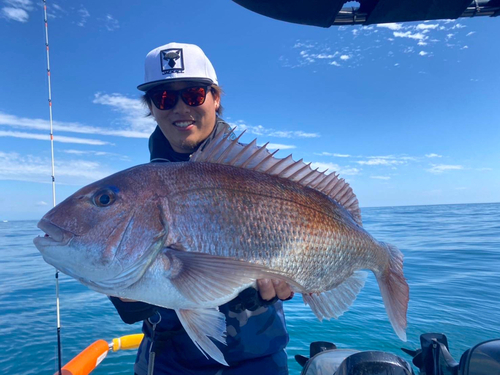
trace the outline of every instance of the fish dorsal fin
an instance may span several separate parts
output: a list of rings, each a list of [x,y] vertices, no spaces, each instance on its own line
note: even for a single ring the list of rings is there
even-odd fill
[[[272,153],[266,148],[267,143],[263,146],[257,146],[256,139],[247,145],[240,144],[239,140],[244,133],[232,141],[231,136],[234,131],[234,127],[230,133],[221,132],[205,147],[195,152],[191,157],[190,162],[205,162],[221,164],[244,168],[287,179],[321,192],[333,199],[351,213],[356,223],[362,225],[361,215],[357,198],[348,183],[343,179],[339,179],[338,175],[334,173],[328,174],[311,169],[310,164],[304,163],[302,159],[298,161],[294,161],[291,155],[281,159],[274,156],[278,149]]]

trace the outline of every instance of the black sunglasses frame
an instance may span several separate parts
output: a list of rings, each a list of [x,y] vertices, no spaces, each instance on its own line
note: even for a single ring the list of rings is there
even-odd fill
[[[148,91],[147,94],[151,101],[155,106],[158,110],[169,110],[173,108],[177,105],[180,96],[185,104],[192,107],[200,106],[204,104],[208,93],[212,86],[210,85],[195,85],[197,86],[192,86],[184,88],[179,90],[163,89],[155,88]],[[156,93],[162,93],[166,91],[170,93],[175,93],[176,97],[174,103],[168,108],[160,108],[160,102],[158,102],[152,97]],[[198,104],[190,104],[187,100],[183,95],[183,93],[191,89],[199,89],[203,88],[205,93],[202,102]]]

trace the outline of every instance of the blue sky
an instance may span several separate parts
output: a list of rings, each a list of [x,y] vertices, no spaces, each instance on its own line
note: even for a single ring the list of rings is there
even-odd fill
[[[147,139],[154,126],[139,103],[136,86],[142,82],[144,57],[151,49],[172,41],[199,44],[214,64],[223,90],[224,118],[240,130],[247,129],[244,142],[256,137],[260,143],[270,142],[282,157],[290,153],[319,167],[337,171],[350,182],[362,207],[432,204],[500,202],[500,76],[497,65],[500,60],[500,18],[482,18],[380,25],[321,28],[285,23],[254,14],[228,0],[176,2],[88,1],[82,3],[66,0],[48,1],[56,166],[57,198],[59,202],[82,186],[120,170],[148,161]],[[42,1],[22,0],[0,0],[0,39],[2,44],[0,79],[0,220],[37,219],[52,207],[45,42]]]

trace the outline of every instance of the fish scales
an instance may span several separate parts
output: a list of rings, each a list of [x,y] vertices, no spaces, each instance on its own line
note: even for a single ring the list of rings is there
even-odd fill
[[[371,254],[379,247],[369,235],[351,219],[346,210],[323,194],[281,178],[262,174],[249,170],[222,165],[206,163],[187,163],[176,168],[173,176],[165,175],[165,182],[169,192],[165,197],[172,222],[169,235],[170,241],[182,243],[187,251],[201,252],[219,256],[227,256],[258,263],[294,276],[297,281],[311,292],[325,291],[340,282],[355,269],[374,267],[377,261]],[[378,255],[387,258],[386,252],[380,251]],[[332,272],[333,264],[337,270]]]

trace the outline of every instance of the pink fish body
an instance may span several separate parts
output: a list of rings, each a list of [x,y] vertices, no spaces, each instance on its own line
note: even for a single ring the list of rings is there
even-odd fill
[[[221,352],[208,337],[224,343],[225,321],[217,307],[229,301],[260,278],[277,278],[287,281],[295,291],[300,293],[319,319],[337,317],[347,310],[364,284],[365,273],[359,270],[370,269],[376,276],[391,324],[400,338],[405,340],[406,318],[409,290],[403,275],[403,256],[396,247],[377,241],[363,229],[357,200],[348,184],[334,174],[326,175],[312,170],[301,161],[295,162],[290,158],[276,159],[266,149],[255,146],[255,142],[245,146],[220,135],[203,150],[194,154],[190,162],[149,164],[131,168],[84,187],[46,214],[38,226],[49,235],[33,240],[47,262],[98,292],[141,301],[175,310],[183,326],[200,350],[221,363],[226,364]]]

